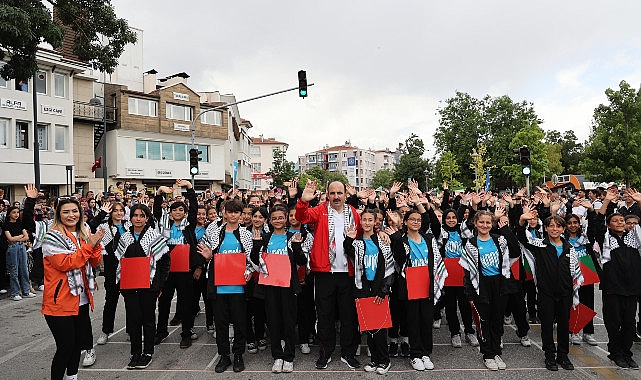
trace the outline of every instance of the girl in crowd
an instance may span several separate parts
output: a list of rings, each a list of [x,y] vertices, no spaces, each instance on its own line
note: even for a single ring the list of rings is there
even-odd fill
[[[154,349],[156,300],[169,273],[170,262],[169,249],[163,236],[153,229],[149,224],[152,214],[148,207],[142,204],[135,204],[130,211],[131,223],[128,229],[120,237],[114,255],[117,264],[116,277],[116,283],[120,283],[122,276],[121,264],[123,259],[139,257],[150,257],[150,288],[126,289],[121,290],[125,301],[127,330],[130,335],[131,345],[131,358],[127,369],[144,369],[151,363]],[[143,348],[143,334],[144,336],[144,351]]]
[[[211,301],[207,297],[207,285],[206,276],[202,268],[197,268],[194,272],[194,292],[193,303],[194,301],[193,309],[196,315],[200,310],[199,303],[201,296],[205,305],[206,325],[207,332],[210,334],[214,334],[213,317],[213,306]],[[199,243],[204,236],[206,229],[207,219],[205,206],[199,204],[197,211],[196,219],[197,223],[195,231],[196,239]]]
[[[83,222],[83,213],[79,203],[74,197],[60,197],[55,211],[54,222],[46,235],[42,246],[45,275],[45,288],[43,296],[42,312],[56,342],[56,350],[51,367],[51,379],[63,379],[66,371],[67,380],[76,380],[82,345],[93,345],[93,340],[89,312],[89,307],[93,308],[93,292],[95,288],[95,280],[92,267],[97,266],[102,257],[102,248],[100,243],[105,231],[98,231],[89,237],[89,232]]]
[[[375,229],[376,213],[370,210],[364,210],[361,214],[361,226],[364,233],[358,238],[356,226],[350,226],[344,244],[345,252],[350,259],[354,260],[355,274],[354,280],[355,284],[355,298],[375,297],[374,302],[378,304],[382,303],[389,294],[394,277],[395,269],[394,261],[390,246],[379,240]],[[367,343],[372,358],[371,363],[364,366],[366,372],[375,372],[381,375],[387,373],[391,365],[387,344],[387,329],[367,332]]]
[[[246,285],[247,307],[247,349],[249,353],[254,354],[267,348],[267,341],[265,338],[265,331],[266,317],[265,306],[262,289],[257,287],[258,275],[256,271]],[[257,233],[259,237],[270,231],[269,224],[266,220],[269,216],[266,208],[262,207],[252,207],[250,213],[250,222],[246,228],[254,237]],[[245,210],[246,206],[242,209]]]
[[[10,295],[12,300],[19,301],[24,297],[30,298],[37,297],[35,293],[31,292],[31,287],[29,279],[29,273],[27,265],[27,258],[26,243],[29,242],[29,236],[20,219],[20,207],[12,206],[8,208],[5,221],[2,229],[8,244],[6,252],[7,262],[7,267],[10,277]]]

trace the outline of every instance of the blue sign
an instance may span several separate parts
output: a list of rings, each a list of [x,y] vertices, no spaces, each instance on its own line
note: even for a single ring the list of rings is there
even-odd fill
[[[485,193],[489,192],[490,188],[490,184],[491,174],[489,168],[486,172]]]
[[[347,160],[347,166],[350,167],[357,166],[357,163],[355,155],[354,157],[348,157]]]

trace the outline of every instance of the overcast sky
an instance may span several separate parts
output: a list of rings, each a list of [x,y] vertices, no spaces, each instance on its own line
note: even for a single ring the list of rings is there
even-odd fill
[[[348,140],[362,148],[394,148],[413,132],[423,139],[433,156],[432,137],[438,125],[437,109],[440,102],[454,96],[456,91],[466,92],[475,97],[509,95],[515,102],[526,100],[533,103],[545,129],[574,130],[581,141],[587,139],[593,109],[605,100],[604,90],[625,80],[638,89],[641,82],[641,34],[639,30],[641,2],[635,1],[425,1],[336,0],[314,1],[292,0],[219,2],[199,0],[112,0],[118,15],[144,31],[144,70],[155,68],[161,77],[184,71],[191,75],[187,83],[194,91],[214,91],[235,94],[238,100],[297,86],[297,70],[306,69],[310,86],[308,99],[301,99],[293,92],[239,105],[241,116],[253,123],[252,136],[264,135],[289,143],[288,159],[295,161],[298,155],[329,145],[339,145]]]

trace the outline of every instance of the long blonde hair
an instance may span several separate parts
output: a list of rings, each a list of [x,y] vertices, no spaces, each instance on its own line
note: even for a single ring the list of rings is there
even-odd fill
[[[79,238],[86,242],[88,241],[89,235],[84,222],[84,213],[82,208],[78,200],[71,198],[60,199],[55,210],[54,219],[51,228],[63,232],[66,227],[62,222],[60,217],[61,207],[66,204],[71,203],[75,204],[78,208],[80,214],[78,222],[77,222],[75,231],[68,231],[71,232],[76,232]]]

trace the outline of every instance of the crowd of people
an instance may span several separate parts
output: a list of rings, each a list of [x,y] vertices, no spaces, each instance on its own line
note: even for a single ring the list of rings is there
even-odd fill
[[[529,197],[525,188],[515,192],[450,192],[445,183],[441,192],[424,193],[411,179],[406,186],[397,181],[384,191],[357,190],[340,182],[331,182],[323,192],[313,180],[301,185],[294,179],[284,191],[254,192],[196,193],[190,182],[179,179],[171,187],[161,186],[153,193],[131,193],[128,182],[97,199],[93,192],[47,199],[32,185],[25,186],[26,200],[2,211],[2,244],[9,281],[10,299],[17,301],[42,293],[42,312],[57,344],[51,367],[51,379],[76,379],[79,365],[90,366],[97,360],[89,311],[93,309],[97,275],[104,276],[105,300],[98,346],[109,342],[121,294],[125,302],[127,336],[131,343],[128,369],[143,369],[151,364],[155,346],[167,339],[169,325],[181,325],[180,349],[188,349],[198,336],[193,324],[203,299],[207,332],[215,335],[219,358],[214,371],[244,371],[243,353],[254,354],[270,346],[274,373],[293,372],[296,350],[308,355],[314,342],[319,348],[316,369],[328,368],[339,337],[340,360],[353,370],[362,367],[357,356],[364,333],[370,358],[363,368],[366,372],[387,373],[393,357],[406,357],[415,371],[432,370],[433,332],[446,317],[452,347],[479,346],[483,365],[493,371],[506,369],[503,346],[504,324],[514,322],[521,345],[530,347],[528,333],[531,323],[540,323],[545,367],[553,371],[574,369],[569,357],[569,344],[597,345],[591,320],[580,334],[569,330],[570,315],[581,304],[594,310],[595,285],[585,279],[580,263],[588,259],[598,276],[610,359],[621,368],[639,369],[631,350],[633,341],[638,341],[641,323],[634,325],[641,287],[641,208],[641,193],[613,185],[606,189],[561,193],[539,188]],[[356,308],[357,301],[389,306],[391,328],[366,329],[358,321],[369,318]],[[170,321],[170,305],[176,293],[176,312]]]

